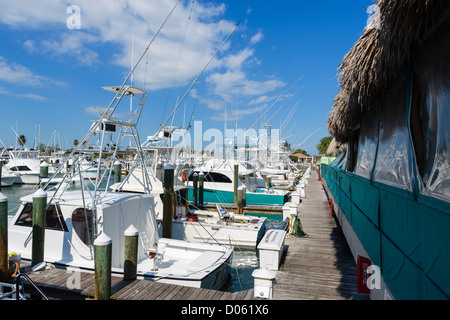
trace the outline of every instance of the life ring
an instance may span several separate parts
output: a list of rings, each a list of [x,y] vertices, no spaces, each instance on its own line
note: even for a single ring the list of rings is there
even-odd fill
[[[186,175],[186,173],[183,169],[182,176],[182,181],[184,184],[187,180]]]

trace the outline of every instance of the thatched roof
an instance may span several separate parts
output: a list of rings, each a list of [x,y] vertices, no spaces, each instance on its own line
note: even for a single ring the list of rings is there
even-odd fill
[[[335,138],[333,138],[329,145],[327,150],[326,153],[327,156],[334,156],[342,152],[347,150],[347,143],[338,143]]]
[[[413,43],[425,34],[430,25],[425,23],[431,21],[446,8],[448,8],[448,0],[379,0],[376,4],[379,11],[379,17],[365,29],[363,34],[353,47],[346,55],[338,68],[340,87],[339,93],[336,97],[327,123],[329,131],[338,142],[347,142],[351,131],[358,125],[361,112],[363,106],[369,106],[373,100],[381,94],[383,89],[390,84],[401,68],[410,57],[411,48]]]

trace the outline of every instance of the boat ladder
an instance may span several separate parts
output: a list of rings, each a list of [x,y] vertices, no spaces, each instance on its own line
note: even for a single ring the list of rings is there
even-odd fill
[[[147,257],[150,251],[152,246],[151,245],[147,235],[146,232],[140,232],[139,234],[139,238],[144,249],[145,255],[146,253]]]

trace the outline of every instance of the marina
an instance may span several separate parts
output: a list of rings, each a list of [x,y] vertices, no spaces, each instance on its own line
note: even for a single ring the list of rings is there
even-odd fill
[[[0,119],[0,300],[60,300],[177,301],[190,303],[174,313],[214,315],[214,308],[197,309],[196,302],[212,305],[219,301],[231,303],[257,305],[269,312],[270,301],[343,300],[450,300],[450,187],[449,60],[450,0],[363,0],[330,10],[334,17],[312,17],[323,9],[317,2],[289,2],[281,12],[259,3],[149,0],[145,3],[125,1],[123,9],[117,3],[69,5],[55,0],[53,6],[41,5],[50,14],[30,16],[28,11],[13,3],[0,14],[0,32],[6,48],[0,57],[0,105],[8,105]],[[25,40],[37,26],[41,22],[42,39]],[[28,31],[14,19],[19,13],[30,20]],[[62,21],[55,9],[71,15],[62,28],[54,27]],[[278,47],[289,38],[284,57]],[[337,80],[337,88],[328,88],[330,78]],[[272,17],[279,27],[269,32]],[[61,72],[72,58],[71,71]],[[312,32],[315,24],[327,32]],[[246,18],[234,21],[237,11]],[[275,35],[281,29],[286,37]]]
[[[307,195],[299,206],[300,218],[303,228],[307,236],[301,237],[287,235],[281,253],[280,262],[273,289],[273,300],[367,300],[369,295],[356,293],[356,265],[340,228],[333,217],[330,217],[330,211],[328,199],[316,172],[313,172],[307,189]],[[249,268],[240,268],[238,273],[251,279],[250,283],[244,288],[239,288],[238,282],[243,280],[234,279],[236,288],[231,291],[226,291],[187,287],[140,279],[126,281],[121,276],[113,276],[111,282],[111,299],[124,300],[235,300],[256,300],[251,273],[258,268],[259,262]],[[60,299],[92,299],[94,295],[94,272],[73,268],[63,268],[56,266],[50,265],[46,269],[28,273],[32,281],[48,295]]]

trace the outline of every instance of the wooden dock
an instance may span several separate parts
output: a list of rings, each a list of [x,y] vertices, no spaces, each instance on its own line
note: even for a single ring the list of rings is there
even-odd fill
[[[273,300],[352,300],[369,299],[368,295],[356,293],[356,264],[340,227],[330,215],[330,209],[327,197],[316,172],[312,170],[312,174],[306,189],[306,196],[300,205],[300,218],[304,231],[308,234],[308,238],[298,238],[288,235],[285,242],[285,255],[275,280],[273,295]]]
[[[253,289],[236,292],[229,292],[199,288],[188,287],[140,279],[125,281],[122,277],[116,276],[112,276],[111,283],[111,299],[114,300],[251,300],[253,297]],[[47,295],[52,298],[58,299],[85,300],[94,298],[95,282],[95,278],[94,273],[88,272],[71,271],[64,268],[53,268],[42,271],[29,273],[29,276],[36,285]]]
[[[285,253],[282,259],[282,263],[276,277],[273,292],[273,300],[369,300],[368,295],[356,293],[356,265],[341,229],[334,218],[330,217],[330,209],[327,197],[315,171],[313,171],[306,190],[306,196],[300,205],[300,219],[304,230],[309,236],[305,238],[298,238],[288,235],[285,242]],[[227,301],[236,300],[255,300],[253,289],[233,293],[206,289],[186,287],[145,280],[124,281],[121,277],[112,276],[112,294],[111,299],[120,300],[223,300]],[[29,274],[31,278],[44,292],[61,299],[92,299],[94,295],[94,274],[83,272],[79,274],[78,285],[73,273],[65,269],[55,268],[41,272]]]

